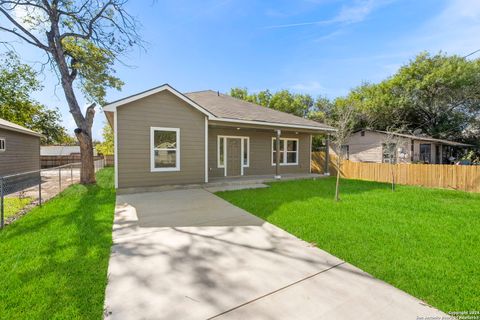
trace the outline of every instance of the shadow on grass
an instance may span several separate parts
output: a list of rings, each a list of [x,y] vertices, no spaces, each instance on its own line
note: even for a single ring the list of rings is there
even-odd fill
[[[216,195],[266,220],[281,206],[295,202],[305,202],[316,198],[324,200],[331,200],[334,204],[335,187],[336,181],[335,177],[310,180],[312,179],[266,183],[271,187],[268,188],[233,191],[217,192]],[[391,185],[387,183],[341,179],[340,186],[340,201],[345,198],[381,190],[386,192],[390,192]],[[248,204],[244,201],[248,198]]]
[[[27,216],[0,231],[0,273],[4,276],[0,277],[0,314],[8,319],[21,318],[102,318],[103,302],[110,248],[112,243],[111,231],[115,201],[115,192],[109,181],[111,177],[111,170],[105,170],[98,173],[98,184],[89,186],[74,185],[41,207],[34,208]]]

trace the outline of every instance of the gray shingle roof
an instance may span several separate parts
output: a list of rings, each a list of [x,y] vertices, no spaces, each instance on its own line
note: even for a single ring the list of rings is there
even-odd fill
[[[261,106],[210,90],[185,93],[186,96],[205,109],[219,118],[226,119],[249,121],[265,122],[267,124],[281,124],[313,127],[328,130],[333,130],[333,128],[325,124],[272,109]]]
[[[42,134],[32,130],[26,128],[14,123],[0,118],[0,128],[13,131],[20,132],[22,133],[36,136],[40,137],[44,136]]]
[[[462,147],[469,147],[473,145],[447,140],[434,138],[427,136],[414,135],[410,134],[398,133],[393,133],[393,136],[394,135],[410,139],[423,141],[440,143],[446,145]],[[385,134],[389,134],[390,132],[379,130],[367,130],[370,131],[377,132]]]

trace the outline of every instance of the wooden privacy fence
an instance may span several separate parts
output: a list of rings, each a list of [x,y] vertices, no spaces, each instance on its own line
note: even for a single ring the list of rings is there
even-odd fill
[[[106,166],[114,166],[114,155],[104,155],[105,163]]]
[[[79,153],[72,153],[74,154],[66,155],[60,155],[46,156],[44,155],[40,156],[41,166],[41,168],[49,168],[56,167],[68,164],[81,162],[81,157]],[[94,161],[103,159],[103,157],[101,156],[94,156]]]
[[[451,189],[473,192],[480,192],[480,166],[437,165],[431,164],[399,164],[393,165],[381,163],[370,163],[354,162],[345,160],[341,168],[341,173],[342,177],[350,179],[357,179],[384,182],[391,182],[393,174],[397,183],[399,184]],[[323,172],[325,160],[325,154],[321,152],[314,152],[312,155],[312,172]],[[335,167],[336,166],[334,156],[330,156],[330,172],[332,175],[336,174]]]

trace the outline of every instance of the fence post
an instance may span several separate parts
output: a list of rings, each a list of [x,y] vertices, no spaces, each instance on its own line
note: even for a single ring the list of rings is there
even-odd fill
[[[0,228],[3,228],[4,226],[4,179],[2,176],[0,179],[0,198],[1,196],[0,205],[0,224]]]

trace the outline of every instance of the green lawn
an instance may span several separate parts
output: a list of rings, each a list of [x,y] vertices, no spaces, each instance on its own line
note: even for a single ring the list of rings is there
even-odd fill
[[[272,183],[270,188],[217,193],[219,196],[242,208],[327,251],[377,277],[411,294],[444,311],[480,310],[480,194],[406,186],[399,186],[396,192],[391,192],[389,184],[350,180],[342,180],[342,202],[333,202],[335,178]]]
[[[35,208],[25,216],[0,231],[0,318],[5,319],[102,319],[105,287],[107,282],[107,270],[110,248],[112,243],[111,232],[115,200],[115,191],[113,187],[113,168],[101,170],[97,174],[98,185],[87,186],[73,185],[41,207]]]
[[[4,200],[4,217],[7,218],[16,214],[17,213],[26,206],[32,201],[32,199],[28,197],[18,198],[20,197],[5,197]]]

